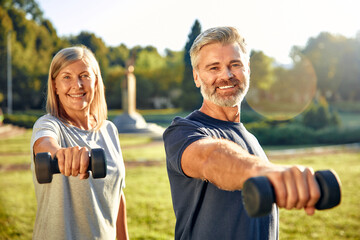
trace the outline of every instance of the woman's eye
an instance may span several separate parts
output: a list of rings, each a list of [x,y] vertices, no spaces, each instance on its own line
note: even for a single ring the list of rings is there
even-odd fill
[[[80,76],[82,79],[90,79],[90,76],[86,74],[84,74]]]

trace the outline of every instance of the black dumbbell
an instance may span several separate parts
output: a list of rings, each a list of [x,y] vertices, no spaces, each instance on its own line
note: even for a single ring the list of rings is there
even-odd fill
[[[56,157],[52,158],[50,153],[46,152],[36,154],[35,159],[35,171],[37,180],[40,184],[45,183],[50,183],[52,180],[52,175],[55,174],[60,173],[59,167],[58,165],[58,161]],[[99,148],[91,150],[91,155],[89,161],[88,171],[92,171],[93,178],[102,178],[106,177],[107,171],[107,163],[105,153],[103,149]]]
[[[244,183],[242,191],[243,202],[246,211],[250,217],[259,217],[267,215],[271,212],[272,208],[272,204],[275,203],[275,195],[273,187],[267,177],[262,176],[250,178]],[[333,208],[339,204],[341,200],[341,195],[340,184],[337,178],[334,173],[330,170],[324,170],[315,172],[315,178],[320,188],[321,197],[318,201],[315,206],[316,209],[320,210]]]

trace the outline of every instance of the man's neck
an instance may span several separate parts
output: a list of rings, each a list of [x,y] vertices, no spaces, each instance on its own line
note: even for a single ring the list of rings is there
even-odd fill
[[[203,113],[213,118],[218,119],[223,121],[240,122],[240,104],[237,105],[233,107],[222,107],[215,104],[206,100],[204,100],[203,104],[199,110]]]

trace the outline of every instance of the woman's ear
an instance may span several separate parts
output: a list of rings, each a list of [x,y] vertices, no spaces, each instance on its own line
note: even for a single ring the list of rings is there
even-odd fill
[[[52,83],[53,88],[56,95],[58,95],[56,84],[56,80],[53,80]]]

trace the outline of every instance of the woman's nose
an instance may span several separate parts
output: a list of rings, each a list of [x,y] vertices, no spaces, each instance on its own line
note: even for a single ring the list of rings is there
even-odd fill
[[[78,77],[75,82],[73,86],[75,87],[82,88],[83,86],[83,82],[81,78],[79,77]]]

